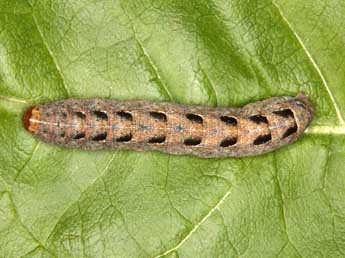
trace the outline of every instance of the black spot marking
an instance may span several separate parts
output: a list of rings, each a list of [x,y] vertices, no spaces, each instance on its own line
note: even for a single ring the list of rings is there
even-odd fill
[[[222,121],[227,124],[232,126],[236,126],[237,124],[237,119],[233,117],[227,116],[222,116],[220,117],[221,121]]]
[[[202,138],[198,137],[191,137],[193,138],[188,138],[184,140],[184,145],[191,146],[195,146],[200,144],[202,140]]]
[[[165,122],[167,121],[167,117],[166,114],[165,114],[161,112],[151,111],[153,112],[149,112],[150,116],[151,116],[156,119],[161,121]]]
[[[249,119],[257,124],[263,123],[268,124],[268,121],[266,117],[261,115],[253,115],[255,116],[250,116]]]
[[[221,147],[225,147],[223,148],[228,147],[234,145],[237,143],[237,138],[233,137],[231,138],[227,138],[221,141],[220,146]]]
[[[101,132],[103,133],[100,133],[95,136],[91,138],[91,140],[96,141],[101,141],[106,140],[107,134],[106,132]]]
[[[274,111],[273,113],[282,117],[286,118],[290,117],[294,117],[294,116],[293,112],[289,109],[283,109],[285,110]]]
[[[202,124],[203,122],[203,118],[201,116],[193,114],[186,114],[187,119],[188,119],[193,122],[196,123]]]
[[[255,145],[260,145],[270,141],[272,138],[271,134],[267,134],[265,135],[261,135],[256,138],[253,143]]]
[[[105,113],[107,112],[101,111],[96,110],[91,113],[96,116],[98,118],[104,120],[108,120],[108,115]]]
[[[73,113],[77,116],[77,117],[81,119],[85,119],[86,117],[85,113],[84,113],[80,111],[77,111]]]
[[[117,114],[118,116],[127,120],[132,121],[133,119],[132,114],[128,112],[122,111],[121,111],[117,112]]]
[[[148,143],[154,144],[155,143],[161,143],[165,142],[166,138],[166,136],[155,136],[151,138],[148,140]]]
[[[285,138],[297,132],[297,125],[294,126],[289,128],[288,128],[282,137],[283,138]]]
[[[63,138],[65,137],[65,131],[64,131],[60,133],[60,137]]]
[[[132,138],[132,134],[130,133],[128,134],[127,134],[116,139],[117,142],[129,142]]]
[[[85,137],[85,132],[79,132],[81,133],[77,133],[73,138],[77,140],[77,139],[81,139]]]
[[[63,118],[67,118],[67,113],[66,112],[62,112],[62,116]]]

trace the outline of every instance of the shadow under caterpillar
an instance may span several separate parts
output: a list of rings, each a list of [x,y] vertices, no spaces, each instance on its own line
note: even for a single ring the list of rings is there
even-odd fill
[[[221,157],[232,156],[237,157],[263,154],[291,143],[298,139],[312,120],[314,111],[312,106],[305,95],[301,93],[295,97],[275,97],[249,104],[241,108],[216,108],[159,102],[141,101],[119,101],[104,99],[69,99],[43,104],[28,108],[23,116],[23,124],[26,130],[44,141],[67,147],[91,150],[106,149],[129,149],[142,151],[155,150],[173,154],[189,154],[201,157]]]

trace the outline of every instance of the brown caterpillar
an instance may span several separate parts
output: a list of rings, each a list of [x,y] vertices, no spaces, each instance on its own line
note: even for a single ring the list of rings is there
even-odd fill
[[[69,99],[35,106],[27,109],[23,117],[24,128],[44,141],[68,147],[92,150],[111,148],[116,149],[151,150],[157,150],[173,154],[190,154],[202,157],[246,156],[263,154],[293,142],[302,134],[313,118],[313,108],[305,95],[301,93],[296,97],[275,97],[249,104],[241,108],[216,108],[144,101],[118,101],[103,99]]]

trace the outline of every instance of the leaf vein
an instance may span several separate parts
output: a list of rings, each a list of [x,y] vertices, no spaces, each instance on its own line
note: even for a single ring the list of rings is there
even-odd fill
[[[282,19],[286,24],[293,34],[299,43],[305,53],[320,77],[325,88],[334,106],[339,122],[341,125],[345,125],[345,121],[342,115],[339,107],[324,76],[315,60],[310,52],[305,45],[302,39],[301,38],[293,28],[293,27],[284,15],[280,8],[279,7],[275,2],[276,1],[272,0],[272,5],[276,8]]]
[[[210,96],[208,97],[212,98],[213,96],[214,100],[214,103],[211,104],[215,104],[213,105],[218,106],[219,102],[216,89],[206,72],[203,68],[199,62],[199,68],[203,75],[205,79],[205,83],[202,83],[202,84],[206,91]]]
[[[108,195],[110,206],[110,208],[113,208],[120,216],[123,223],[123,225],[130,238],[134,241],[137,246],[142,250],[145,255],[149,256],[149,255],[144,248],[138,241],[130,231],[128,227],[127,226],[124,215],[123,214],[116,206],[113,202],[110,191],[108,190],[107,185],[103,178],[101,178],[101,180],[103,184],[105,190]]]
[[[273,164],[273,165],[275,172],[273,176],[274,178],[275,183],[277,187],[277,190],[278,196],[280,200],[281,211],[281,215],[283,223],[284,230],[288,241],[294,249],[300,258],[304,258],[302,256],[295,245],[291,240],[288,232],[288,228],[287,223],[285,211],[283,193],[282,195],[282,190],[278,176],[278,171],[277,158],[275,153],[273,156],[274,161]]]
[[[62,72],[61,68],[56,59],[52,51],[44,37],[40,27],[38,24],[34,11],[32,11],[32,15],[34,23],[41,38],[43,43],[47,50],[51,58],[59,75],[62,82],[63,88],[67,96],[71,96],[70,95],[69,91],[66,85],[65,79]]]
[[[167,86],[163,80],[162,79],[159,72],[158,73],[158,69],[156,66],[153,62],[150,56],[147,51],[144,47],[143,45],[137,37],[135,32],[134,31],[135,40],[144,57],[154,74],[154,75],[157,79],[157,84],[159,87],[161,92],[164,97],[171,101],[173,100],[172,96]]]
[[[116,157],[116,153],[112,155],[112,156],[109,160],[109,161],[101,173],[92,181],[88,187],[87,187],[82,191],[80,193],[77,199],[73,201],[66,207],[57,220],[46,240],[47,241],[52,235],[53,234],[56,227],[61,219],[69,209],[70,208],[76,203],[79,201],[83,194],[84,193],[92,186],[93,186],[95,182],[105,174],[108,170],[112,162],[115,158]]]
[[[57,257],[57,255],[50,250],[38,240],[25,224],[24,224],[17,208],[10,192],[6,191],[5,193],[7,193],[10,201],[12,204],[15,216],[17,217],[18,221],[20,224],[25,230],[34,242],[38,243],[37,244],[36,248],[40,247],[42,248],[49,253],[55,257]],[[33,251],[32,249],[31,251]]]
[[[306,134],[314,135],[332,135],[330,134],[339,135],[345,135],[345,126],[331,126],[321,125],[317,125],[311,127],[306,130]]]
[[[327,175],[329,171],[330,173],[330,162],[332,154],[332,143],[331,141],[330,145],[326,159],[324,170],[324,172],[321,183],[322,187],[321,188],[321,192],[323,195],[330,211],[332,216],[332,226],[333,232],[332,236],[333,242],[334,242],[337,249],[342,256],[344,256],[344,251],[343,253],[338,243],[335,239],[334,236],[335,236],[336,228],[335,221],[336,213],[331,203],[330,199],[327,194],[325,190],[326,180],[327,182]]]
[[[17,179],[28,164],[29,164],[37,150],[38,150],[39,145],[40,147],[40,142],[38,141],[33,149],[33,150],[29,156],[28,158],[23,165],[18,171],[19,172],[15,175],[14,180],[15,183]]]
[[[19,98],[13,97],[4,96],[0,95],[0,99],[5,101],[17,103],[23,104],[27,104],[29,103],[25,100]]]
[[[225,200],[229,195],[231,193],[231,189],[229,189],[223,196],[215,205],[213,208],[211,208],[209,212],[204,216],[202,218],[197,224],[195,224],[191,231],[175,245],[175,246],[168,250],[154,257],[157,258],[162,257],[176,250],[182,246],[194,233],[194,232],[198,230],[198,229],[215,211],[219,209],[219,208]]]
[[[226,238],[229,244],[235,253],[236,257],[238,258],[240,257],[239,252],[235,247],[233,243],[231,241],[229,236],[229,232],[226,224],[224,218],[224,217],[219,211],[219,215],[221,219],[223,225],[225,229],[225,232]]]

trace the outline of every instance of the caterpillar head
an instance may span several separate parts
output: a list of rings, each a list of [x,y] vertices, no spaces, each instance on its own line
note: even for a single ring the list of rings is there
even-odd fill
[[[32,107],[27,108],[23,115],[22,120],[24,128],[31,133],[35,134],[37,131],[39,126],[40,112],[37,107],[32,106]]]

